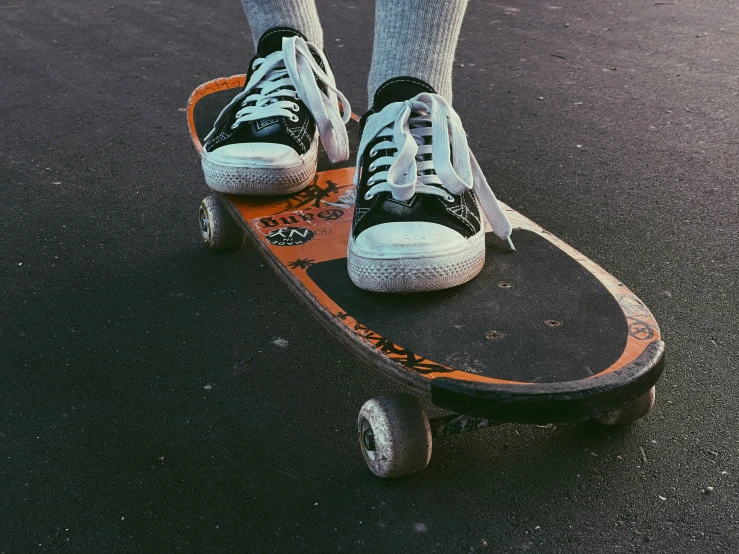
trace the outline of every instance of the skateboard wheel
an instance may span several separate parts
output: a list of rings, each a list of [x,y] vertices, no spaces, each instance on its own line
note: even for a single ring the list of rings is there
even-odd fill
[[[198,216],[201,236],[205,244],[212,250],[228,250],[240,247],[244,241],[244,233],[218,197],[213,195],[202,200]]]
[[[380,478],[396,478],[412,474],[423,470],[430,460],[432,449],[432,440],[431,429],[428,418],[420,402],[411,394],[395,394],[377,397],[367,401],[361,408],[358,418],[358,429],[360,446],[365,461],[372,472]]]
[[[634,422],[643,417],[652,409],[655,399],[655,387],[652,387],[647,393],[626,405],[616,410],[607,413],[596,419],[603,425],[612,426],[625,425]]]

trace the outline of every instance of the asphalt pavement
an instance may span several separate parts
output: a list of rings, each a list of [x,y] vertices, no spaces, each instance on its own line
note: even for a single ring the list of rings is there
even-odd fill
[[[455,103],[478,159],[499,197],[601,264],[635,291],[654,312],[666,338],[668,364],[650,417],[615,432],[594,425],[504,426],[437,442],[427,471],[395,482],[376,479],[363,464],[355,436],[355,417],[364,400],[399,388],[337,344],[294,299],[252,246],[224,255],[203,248],[196,224],[197,206],[207,190],[185,127],[184,106],[190,91],[209,78],[244,72],[253,50],[250,33],[238,1],[2,0],[0,9],[0,552],[550,552],[739,552],[739,359],[737,355],[739,219],[739,4],[719,0],[507,2],[471,0],[455,63]],[[326,44],[340,86],[360,112],[366,107],[366,78],[371,57],[373,3],[319,0]]]

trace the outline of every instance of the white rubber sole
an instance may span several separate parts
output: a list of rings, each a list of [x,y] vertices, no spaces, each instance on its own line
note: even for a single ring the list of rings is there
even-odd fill
[[[318,147],[317,136],[307,153],[300,157],[300,162],[288,165],[268,164],[261,162],[251,163],[246,159],[225,163],[221,160],[216,161],[204,149],[201,158],[201,165],[204,173],[206,184],[213,190],[224,193],[246,195],[280,195],[293,193],[301,190],[313,182],[317,169]]]
[[[474,236],[451,246],[439,244],[437,250],[419,252],[411,246],[398,245],[383,252],[368,252],[357,246],[354,238],[350,237],[347,254],[349,276],[354,284],[361,289],[373,292],[404,293],[440,290],[460,285],[469,281],[479,274],[485,263],[485,235],[483,229]]]

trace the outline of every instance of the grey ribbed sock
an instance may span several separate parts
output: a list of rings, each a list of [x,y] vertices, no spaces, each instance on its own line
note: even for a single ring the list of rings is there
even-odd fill
[[[323,33],[317,12],[314,0],[241,0],[252,32],[255,48],[260,38],[264,32],[275,27],[290,27],[300,32],[310,41],[323,50]]]
[[[440,94],[450,102],[452,101],[452,71],[455,51],[462,22],[468,0],[377,0],[375,31],[372,63],[368,83],[369,102],[372,102],[376,90],[384,82],[391,78],[403,76],[415,77],[427,82]]]

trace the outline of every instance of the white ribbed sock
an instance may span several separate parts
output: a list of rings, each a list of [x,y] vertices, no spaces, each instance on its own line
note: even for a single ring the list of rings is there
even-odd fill
[[[452,71],[455,51],[462,22],[468,0],[376,0],[375,34],[372,63],[368,83],[369,102],[372,102],[375,92],[380,85],[389,79],[402,76],[415,77],[427,82],[451,103],[452,99]]]
[[[252,32],[255,50],[260,37],[268,30],[277,27],[290,27],[302,33],[308,41],[313,43],[323,50],[323,32],[318,16],[314,0],[241,0],[244,9]]]

